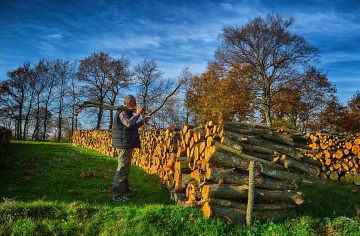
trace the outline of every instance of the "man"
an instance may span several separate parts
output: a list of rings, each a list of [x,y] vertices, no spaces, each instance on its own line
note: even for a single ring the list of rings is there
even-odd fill
[[[138,132],[138,128],[150,120],[150,116],[147,116],[141,120],[139,120],[141,114],[143,109],[142,107],[137,107],[135,116],[133,113],[126,110],[120,110],[115,114],[112,130],[112,146],[117,149],[118,157],[118,165],[117,170],[115,175],[113,191],[113,200],[118,202],[122,202],[131,200],[124,195],[132,194],[136,192],[135,190],[131,190],[129,186],[128,176],[130,171],[131,164],[132,152],[135,148],[141,148],[139,136]],[[127,95],[124,99],[124,105],[130,107],[136,107],[136,101],[135,97],[131,95]]]

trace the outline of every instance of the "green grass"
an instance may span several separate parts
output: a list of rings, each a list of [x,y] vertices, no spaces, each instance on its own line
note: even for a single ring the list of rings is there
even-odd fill
[[[11,141],[0,149],[0,235],[360,235],[360,187],[353,184],[347,184],[336,181],[324,181],[313,178],[307,178],[299,189],[304,192],[311,201],[309,204],[301,207],[296,217],[277,221],[265,221],[255,220],[253,227],[247,227],[244,222],[233,224],[224,222],[217,218],[206,219],[199,208],[187,208],[175,205],[169,197],[169,191],[161,185],[158,176],[148,174],[139,168],[133,166],[129,175],[130,185],[138,191],[129,202],[117,203],[112,201],[112,187],[114,175],[117,165],[117,159],[105,156],[89,149],[74,147],[69,143]]]

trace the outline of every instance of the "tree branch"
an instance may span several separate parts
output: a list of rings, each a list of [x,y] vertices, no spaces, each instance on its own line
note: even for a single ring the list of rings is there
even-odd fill
[[[81,110],[81,108],[92,107],[100,108],[106,110],[126,110],[132,112],[136,112],[136,107],[122,106],[115,106],[98,103],[98,102],[85,101],[81,104],[77,104],[77,105]],[[148,115],[150,116],[152,115],[160,109],[161,109],[169,97],[173,95],[181,85],[182,84],[178,84],[176,88],[163,100],[161,105]]]
[[[132,107],[126,106],[115,106],[98,103],[98,102],[85,101],[81,104],[77,104],[78,107],[81,108],[93,107],[100,108],[106,110],[126,110],[131,112],[135,112],[136,110],[137,109]]]
[[[150,117],[152,115],[160,109],[161,109],[163,105],[164,105],[168,98],[174,94],[181,85],[182,84],[178,84],[176,88],[166,97],[165,98],[160,106],[154,110],[154,111],[149,114]]]

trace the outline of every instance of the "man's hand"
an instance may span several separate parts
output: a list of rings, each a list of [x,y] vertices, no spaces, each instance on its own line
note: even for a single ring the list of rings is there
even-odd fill
[[[144,123],[148,123],[148,121],[149,121],[151,117],[149,116],[145,116],[143,119],[143,123],[146,124]]]
[[[143,109],[142,107],[137,107],[136,110],[136,114],[140,114],[139,115],[142,113]]]

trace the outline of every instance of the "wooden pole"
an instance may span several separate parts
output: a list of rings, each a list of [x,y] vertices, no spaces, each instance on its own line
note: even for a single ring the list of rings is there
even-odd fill
[[[255,161],[250,161],[249,168],[249,181],[248,198],[247,211],[246,216],[246,220],[247,226],[251,226],[253,222],[252,221],[252,215],[254,204],[254,199],[255,181]]]

